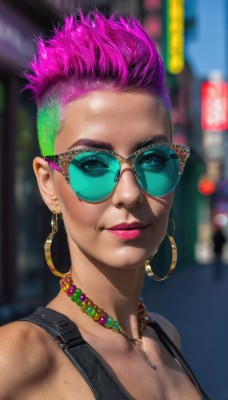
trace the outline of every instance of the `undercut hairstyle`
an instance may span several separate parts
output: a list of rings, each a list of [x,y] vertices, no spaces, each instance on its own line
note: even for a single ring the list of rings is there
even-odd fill
[[[53,155],[55,138],[61,128],[64,117],[64,107],[70,102],[92,91],[117,90],[143,90],[156,95],[169,111],[171,107],[170,99],[165,81],[165,75],[163,63],[155,43],[151,40],[140,23],[135,18],[131,17],[125,19],[121,16],[114,14],[108,18],[98,12],[93,11],[85,15],[81,11],[77,14],[66,17],[61,27],[55,28],[52,37],[48,39],[38,38],[37,43],[37,54],[31,62],[25,76],[29,82],[25,88],[31,90],[38,108],[37,119],[38,136],[39,144],[42,155]]]

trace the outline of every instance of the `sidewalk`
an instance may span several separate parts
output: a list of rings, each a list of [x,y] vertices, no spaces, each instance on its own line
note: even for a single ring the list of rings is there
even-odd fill
[[[222,266],[219,278],[214,265],[196,265],[182,271],[179,264],[179,272],[176,273],[166,281],[162,282],[155,282],[146,277],[146,279],[143,295],[145,303],[150,311],[153,311],[161,314],[172,322],[177,328],[181,336],[182,344],[182,351],[204,390],[212,400],[228,400],[228,369],[227,365],[228,357],[228,265]]]

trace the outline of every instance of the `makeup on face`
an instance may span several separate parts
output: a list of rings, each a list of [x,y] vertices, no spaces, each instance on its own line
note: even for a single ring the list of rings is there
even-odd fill
[[[155,166],[154,173],[161,164],[159,146],[164,145],[164,149],[169,154],[176,153],[174,149],[170,149],[170,124],[168,112],[155,97],[143,92],[94,92],[69,104],[64,113],[64,121],[61,131],[57,136],[55,142],[55,155],[61,154],[59,162],[69,176],[71,174],[73,189],[60,172],[54,171],[53,178],[60,201],[64,222],[67,230],[69,244],[72,251],[73,262],[77,263],[82,252],[105,265],[112,265],[118,268],[128,268],[132,266],[141,265],[144,259],[156,249],[164,236],[167,220],[173,197],[172,193],[159,199],[146,195],[140,187],[134,174],[134,162],[137,162],[138,173],[149,162]],[[121,173],[114,185],[108,192],[108,197],[101,195],[97,189],[102,190],[107,189],[103,179],[110,175],[115,178],[116,173],[121,169]],[[85,194],[85,190],[90,190],[89,196],[92,201],[84,200],[80,197]],[[143,152],[145,147],[153,146],[148,154]],[[169,162],[176,164],[179,158],[173,158]],[[70,165],[77,169],[68,173]],[[94,197],[94,193],[99,196],[98,201]],[[139,157],[134,161],[134,153]],[[117,159],[122,157],[122,165]],[[75,193],[78,189],[78,181],[80,193]],[[89,153],[85,154],[88,148]]]
[[[143,234],[145,230],[149,225],[148,224],[144,224],[137,221],[130,223],[122,223],[109,228],[106,230],[111,234],[121,239],[126,240],[132,240],[137,238]]]
[[[94,140],[87,138],[81,138],[68,147],[67,151],[70,150],[80,148],[93,148],[109,150],[115,150],[113,147],[111,143],[102,141]],[[139,150],[144,147],[158,143],[169,143],[167,136],[161,134],[161,135],[148,136],[148,137],[144,139],[134,146],[132,153],[135,151]]]

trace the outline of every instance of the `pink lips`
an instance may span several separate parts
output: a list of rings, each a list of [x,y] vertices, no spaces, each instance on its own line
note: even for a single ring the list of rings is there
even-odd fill
[[[129,224],[125,223],[114,226],[108,229],[109,232],[115,236],[119,238],[127,240],[134,239],[140,236],[146,226],[138,222],[137,222]]]

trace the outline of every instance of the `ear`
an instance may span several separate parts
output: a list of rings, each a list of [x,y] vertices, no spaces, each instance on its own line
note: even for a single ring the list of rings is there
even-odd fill
[[[58,200],[55,189],[52,175],[53,173],[47,162],[42,158],[40,157],[36,157],[33,161],[33,167],[36,177],[39,189],[44,202],[50,210],[51,211],[55,210],[57,213],[61,213]]]

